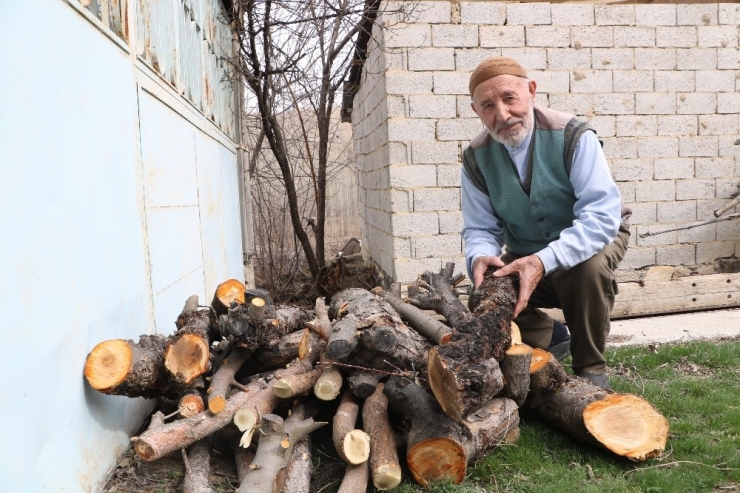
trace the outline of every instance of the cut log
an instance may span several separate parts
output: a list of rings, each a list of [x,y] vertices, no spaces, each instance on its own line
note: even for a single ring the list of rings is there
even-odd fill
[[[304,437],[294,446],[290,460],[286,476],[285,484],[281,493],[309,493],[312,473],[312,464],[311,437],[308,435]]]
[[[350,464],[359,464],[368,460],[370,453],[370,437],[363,431],[355,428],[360,409],[359,404],[350,391],[346,390],[343,394],[333,420],[333,431],[332,436],[336,451],[341,459]]]
[[[236,374],[252,352],[239,348],[235,348],[223,362],[214,375],[208,390],[208,408],[211,413],[217,414],[224,410],[227,395]]]
[[[304,395],[311,391],[322,374],[322,368],[317,368],[309,372],[285,377],[278,380],[273,384],[273,390],[277,396],[284,400],[295,396]]]
[[[187,418],[203,412],[205,408],[205,404],[203,399],[199,392],[194,392],[183,395],[179,402],[179,411],[181,416]]]
[[[253,353],[249,359],[244,363],[235,378],[236,380],[256,374],[283,368],[297,357],[301,359],[300,352],[303,344],[304,331],[295,331],[281,337],[277,345],[261,349]]]
[[[551,388],[556,390],[560,388],[564,385],[568,378],[562,366],[552,354],[539,348],[535,348],[532,353],[530,369],[530,382],[529,391],[533,393],[540,393]]]
[[[216,319],[220,316],[226,314],[232,302],[235,302],[241,304],[245,303],[245,295],[246,287],[239,281],[235,279],[230,279],[217,286],[211,305],[213,309]]]
[[[410,470],[415,479],[420,485],[427,486],[430,481],[449,481],[458,484],[464,481],[468,463],[480,455],[483,451],[498,445],[511,430],[518,428],[519,419],[515,403],[511,400],[499,398],[493,400],[461,423],[455,421],[445,414],[433,396],[408,379],[392,376],[385,385],[385,393],[391,405],[412,422],[407,437],[407,462]]]
[[[355,396],[361,399],[365,399],[374,393],[380,380],[385,377],[385,374],[375,371],[371,371],[353,370],[348,379],[348,386],[349,388]]]
[[[213,493],[209,478],[210,470],[210,459],[211,437],[209,436],[197,442],[190,447],[188,453],[183,449],[182,454],[186,471],[182,487],[183,493]]]
[[[413,329],[434,342],[438,344],[443,344],[447,342],[451,336],[452,332],[451,328],[440,321],[433,318],[422,310],[411,304],[405,302],[398,296],[379,287],[375,287],[372,292],[381,297],[393,307],[399,314]]]
[[[517,344],[511,346],[506,352],[501,369],[505,380],[505,392],[507,397],[515,401],[518,406],[521,406],[524,402],[530,389],[530,374],[533,351],[531,347],[525,344]]]
[[[369,476],[369,463],[367,461],[357,465],[348,464],[345,470],[342,482],[337,492],[338,493],[364,493],[367,488]]]
[[[238,482],[241,483],[243,479],[246,475],[254,459],[255,451],[253,447],[247,448],[242,448],[236,441],[233,447],[234,458],[236,469]]]
[[[189,385],[197,378],[209,370],[209,365],[211,336],[209,314],[207,309],[193,312],[183,313],[178,318],[177,326],[180,327],[176,334],[172,336],[165,351],[164,358],[165,367],[175,380],[185,385]]]
[[[664,416],[649,403],[640,397],[628,394],[619,394],[607,391],[585,379],[573,377],[561,388],[557,390],[550,388],[540,393],[530,393],[525,405],[526,409],[534,411],[545,420],[577,440],[604,448],[619,456],[635,461],[640,461],[660,456],[665,449],[669,428],[668,423]]]
[[[247,300],[246,304],[235,304],[229,308],[228,313],[219,317],[218,322],[218,330],[225,338],[234,338],[239,346],[247,348],[252,351],[271,349],[278,345],[282,337],[303,328],[303,324],[310,318],[309,314],[297,307],[283,307],[278,310],[271,304],[271,299],[266,291],[260,290],[247,290]],[[263,299],[266,303],[264,307],[254,308],[254,303],[260,304]]]
[[[84,376],[93,389],[106,394],[151,398],[162,396],[175,397],[179,392],[179,386],[170,380],[169,376],[164,367],[163,354],[163,345],[159,348],[155,345],[140,344],[148,336],[142,336],[139,344],[129,340],[110,340],[98,343],[88,355],[84,367]]]
[[[324,401],[330,401],[336,399],[338,396],[342,387],[343,381],[342,373],[333,365],[323,365],[323,371],[321,375],[317,380],[314,386],[314,394],[320,399]]]
[[[389,422],[387,409],[388,401],[383,392],[384,385],[380,383],[373,394],[365,401],[362,411],[363,426],[371,439],[370,474],[375,487],[380,490],[392,489],[400,484],[402,476],[394,433]]]

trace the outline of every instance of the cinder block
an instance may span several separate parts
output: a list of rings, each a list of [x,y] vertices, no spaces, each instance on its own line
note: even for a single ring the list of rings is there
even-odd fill
[[[610,26],[580,26],[578,27],[571,27],[571,46],[578,49],[593,47],[614,47],[614,28]]]
[[[564,70],[560,71],[556,70],[548,70],[544,71],[534,70],[530,70],[527,74],[530,79],[537,81],[537,91],[541,93],[567,93],[569,89],[570,72]]]
[[[738,115],[699,115],[699,135],[715,135],[738,134]]]
[[[701,136],[699,137],[681,137],[679,144],[679,155],[682,157],[713,157],[718,155],[718,138],[715,136]]]
[[[418,212],[447,210],[448,211],[460,211],[460,188],[425,188],[423,189],[418,189],[414,191],[414,211]]]
[[[696,86],[698,91],[705,92],[719,92],[734,93],[735,91],[736,79],[736,72],[729,70],[698,70],[696,73]]]
[[[696,215],[696,200],[677,200],[679,201],[667,202],[662,202],[657,204],[657,221],[663,223],[693,222],[697,220]]]
[[[477,135],[483,130],[483,126],[480,120],[477,118],[462,118],[439,120],[437,124],[437,139],[441,141],[469,141]]]
[[[740,112],[740,93],[733,92],[731,93],[721,93],[717,94],[717,113],[724,114],[726,113],[731,114],[735,114]]]
[[[657,249],[657,255],[656,259],[658,265],[669,265],[673,266],[680,265],[694,265],[696,261],[696,256],[695,252],[696,248],[694,244],[686,244],[684,245],[671,245]]]
[[[716,259],[732,257],[735,251],[735,241],[716,241],[718,242],[700,243],[696,243],[696,260],[697,264],[713,263]],[[720,235],[720,231],[718,229],[718,239]],[[736,235],[732,240],[737,238]]]
[[[634,57],[635,63],[634,68],[638,69],[659,70],[674,70],[676,66],[676,53],[674,49],[664,48],[637,48],[634,52]]]
[[[656,27],[656,46],[659,47],[684,48],[691,48],[697,46],[698,40],[697,27]]]
[[[638,154],[640,158],[669,158],[678,156],[678,151],[677,138],[671,137],[640,137],[638,140]]]
[[[478,25],[456,24],[458,25],[432,25],[432,42],[433,46],[446,47],[478,47]]]
[[[412,163],[417,164],[433,164],[454,163],[459,162],[458,142],[443,142],[429,141],[427,142],[417,141],[412,143]]]
[[[716,49],[706,48],[695,48],[691,49],[677,49],[677,70],[713,70],[717,68],[717,53]]]
[[[740,238],[740,227],[736,221],[730,221],[717,222],[717,240],[722,241],[732,241],[737,242],[737,239]],[[737,246],[736,249],[737,252]]]
[[[593,110],[596,115],[611,115],[634,114],[635,110],[635,98],[633,93],[622,93],[617,92],[613,93],[593,94]]]
[[[386,88],[387,94],[394,95],[421,94],[432,92],[433,82],[433,78],[431,73],[404,72],[398,71],[386,72]]]
[[[635,5],[635,20],[637,25],[660,26],[675,26],[677,21],[676,9],[676,5],[666,4],[650,4],[648,5]]]
[[[636,182],[636,202],[642,202],[674,201],[676,199],[675,184],[673,180],[655,180],[651,181]]]
[[[717,24],[718,20],[718,6],[715,2],[714,4],[687,4],[677,5],[677,25],[706,25]]]
[[[696,115],[671,115],[669,116],[658,116],[658,135],[697,135],[699,132],[699,127]]]
[[[733,177],[734,178],[719,178],[715,180],[715,197],[728,200],[734,197],[740,190],[740,184],[737,179]]]
[[[412,243],[411,238],[407,237],[393,237],[393,256],[396,258],[413,257]]]
[[[696,243],[710,241],[716,241],[717,237],[717,225],[722,223],[715,223],[684,230],[678,231],[678,235],[677,242],[682,243]]]
[[[411,282],[416,280],[419,274],[427,271],[438,272],[443,264],[443,260],[439,258],[413,259],[405,259],[399,258],[394,261],[393,275],[393,279],[398,282],[406,283]]]
[[[637,226],[637,233],[634,235],[636,239],[636,244],[640,246],[661,246],[675,244],[676,242],[677,236],[676,232],[670,232],[660,233],[659,232],[666,229],[666,225],[656,224],[648,225]],[[640,236],[646,233],[659,233],[643,237]]]
[[[552,48],[557,47],[570,47],[570,27],[566,26],[527,26],[525,29],[526,45],[528,46]]]
[[[718,56],[717,65],[717,69],[733,69],[735,70],[740,69],[740,50],[736,48],[719,48],[717,51]]]
[[[592,4],[578,4],[554,3],[550,5],[552,25],[568,25],[573,26],[594,25],[594,9]]]
[[[592,95],[587,93],[579,94],[574,94],[567,93],[563,94],[549,94],[549,107],[555,109],[577,115],[585,115],[593,112],[593,99]]]
[[[652,70],[635,70],[629,71],[615,70],[613,73],[613,82],[615,91],[621,92],[632,91],[643,91],[652,92],[654,89],[654,76]]]
[[[616,136],[616,116],[592,116],[588,118],[588,119],[592,127],[596,129],[599,137],[601,138],[608,137],[612,137]]]
[[[611,137],[602,139],[604,143],[603,147],[606,157],[610,159],[619,158],[624,158],[626,159],[638,157],[637,142],[637,138],[631,137]]]
[[[653,180],[653,161],[650,159],[612,159],[611,166],[613,176],[616,181]]]
[[[488,58],[501,55],[500,49],[486,49],[476,48],[474,49],[455,49],[455,69],[458,71],[471,72],[476,68],[479,63]]]
[[[597,69],[625,69],[630,70],[634,68],[635,63],[634,54],[634,50],[623,48],[594,48],[592,51],[592,68]]]
[[[509,47],[521,47],[525,45],[525,31],[524,26],[518,25],[510,26],[497,25],[495,26],[480,26],[480,43],[481,47],[492,47],[496,48]]]
[[[437,182],[439,187],[459,187],[461,178],[461,168],[460,164],[453,164],[447,165],[441,164],[437,166]]]
[[[460,118],[477,118],[477,116],[471,107],[472,101],[470,95],[466,93],[466,95],[457,95],[457,113]]]
[[[697,158],[695,164],[696,170],[694,175],[698,178],[715,178],[733,176],[735,171],[735,159],[732,157],[714,157],[712,158]],[[737,192],[737,188],[735,185],[733,192]]]
[[[503,56],[513,58],[519,62],[526,70],[544,70],[547,66],[546,50],[543,48],[508,48],[504,47],[501,51]]]
[[[388,96],[386,99],[386,117],[407,117],[408,115],[407,98],[403,96]]]
[[[672,179],[689,179],[694,177],[694,158],[675,158],[658,158],[654,159],[654,177],[657,180]],[[677,148],[677,142],[674,141],[676,146]]]
[[[616,27],[614,30],[614,43],[616,47],[655,47],[656,32],[654,27],[631,27]]]
[[[570,88],[572,93],[607,93],[612,92],[614,86],[612,84],[612,71],[583,70],[575,69],[571,74]]]
[[[677,100],[677,114],[693,114],[697,115],[702,114],[712,114],[716,113],[717,104],[716,101],[716,94],[704,92],[697,92],[693,93],[679,93]]]
[[[470,75],[469,73],[455,72],[438,72],[433,75],[434,89],[434,94],[469,94],[468,86]]]
[[[406,119],[392,118],[388,120],[388,140],[391,142],[401,141],[402,142],[418,140],[425,140],[429,141],[434,140],[435,124],[433,120],[427,119]]]
[[[409,105],[409,109],[411,118],[452,118],[456,117],[456,96],[450,96],[436,95],[430,96],[411,95],[408,97]]]
[[[388,142],[388,160],[389,164],[401,164],[410,163],[410,145],[402,142]]]
[[[461,22],[464,24],[504,24],[506,21],[506,3],[482,2],[460,2],[461,16]]]
[[[717,26],[698,26],[698,47],[719,47],[723,48],[730,47],[736,47],[738,43],[738,35],[737,26],[715,25]]]
[[[393,213],[391,217],[393,232],[394,236],[434,235],[439,233],[439,225],[437,212],[414,212],[412,213]]]
[[[462,255],[462,239],[460,233],[452,234],[431,236],[413,237],[412,242],[413,257],[419,259],[423,258],[442,257],[442,258]]]
[[[636,203],[628,205],[632,209],[632,214],[629,221],[631,225],[646,224],[650,224],[655,222],[657,217],[656,210],[657,210],[656,203],[647,203]]]
[[[409,50],[408,55],[408,62],[409,70],[414,71],[455,70],[455,50],[452,48],[422,48],[418,49]]]
[[[740,139],[738,139],[736,135],[730,135],[726,136],[719,136],[719,156],[723,157],[727,156],[731,156],[740,157]]]
[[[370,70],[378,71],[383,70],[382,67],[386,70],[407,70],[407,53],[406,48],[387,48],[383,54],[382,59],[373,64],[369,64],[366,62],[365,66]]]
[[[718,15],[720,24],[727,24],[736,25],[740,24],[740,4],[734,3],[719,3],[719,11]]]
[[[439,226],[441,234],[460,233],[462,229],[463,225],[463,218],[461,212],[439,212]]]
[[[528,3],[530,4],[506,3],[507,15],[507,23],[510,25],[526,25],[551,24],[551,12],[549,3]]]
[[[624,258],[619,266],[619,270],[632,269],[638,269],[656,264],[656,247],[650,247],[642,248],[638,247],[629,247]]]
[[[621,198],[623,203],[631,204],[636,202],[636,182],[619,182],[615,184],[619,190]]]
[[[663,71],[655,70],[655,90],[658,91],[683,92],[690,92],[694,91],[695,85],[695,76],[693,71]]]
[[[396,24],[393,29],[384,31],[385,41],[385,48],[414,48],[431,46],[431,26],[428,24]]]
[[[591,55],[590,50],[586,49],[562,48],[547,49],[547,55],[548,69],[553,70],[582,69],[587,69],[591,68]],[[563,4],[554,4],[553,7],[556,5],[565,5]]]
[[[433,187],[437,185],[436,167],[432,165],[392,165],[388,167],[390,188],[408,188]]]
[[[434,1],[422,1],[414,5],[412,16],[415,23],[430,23],[435,24],[446,23],[450,23],[451,19],[451,11],[450,2]]]
[[[390,189],[391,211],[394,212],[411,212],[413,205],[412,199],[413,193],[408,190]]]
[[[635,93],[635,113],[646,115],[663,115],[676,113],[676,97],[675,93],[670,93],[659,92],[655,93]]]
[[[652,136],[657,135],[657,117],[654,115],[622,115],[617,117],[617,137],[630,136]]]
[[[676,200],[705,199],[711,198],[715,196],[715,181],[711,179],[692,179],[688,180],[676,180]]]
[[[635,24],[635,12],[634,5],[597,5],[594,6],[595,16],[595,24],[600,25],[610,25],[612,26],[631,25]]]

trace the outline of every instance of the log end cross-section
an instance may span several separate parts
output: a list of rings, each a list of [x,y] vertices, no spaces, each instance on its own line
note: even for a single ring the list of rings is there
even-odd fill
[[[125,379],[131,368],[133,359],[133,352],[127,341],[123,340],[109,340],[101,343],[95,346],[88,356],[84,368],[84,374],[93,389],[106,393],[120,385]]]
[[[209,349],[207,341],[198,335],[185,333],[178,340],[168,347],[165,354],[165,365],[168,371],[186,384],[190,384],[193,380],[207,371],[209,363]]]

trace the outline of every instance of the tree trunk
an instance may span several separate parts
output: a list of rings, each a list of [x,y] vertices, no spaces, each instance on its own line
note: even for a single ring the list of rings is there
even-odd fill
[[[227,395],[236,374],[252,353],[240,348],[235,348],[223,362],[213,376],[208,392],[208,408],[211,413],[217,414],[224,410]]]
[[[535,348],[532,353],[530,369],[530,384],[529,389],[531,393],[540,393],[550,388],[559,389],[564,385],[568,378],[562,366],[552,354],[547,351],[541,349]]]
[[[347,390],[342,397],[333,420],[333,432],[332,436],[336,451],[341,459],[350,464],[359,464],[368,460],[370,453],[370,439],[364,431],[355,428],[360,408],[359,404],[353,396],[351,392]]]
[[[585,379],[573,377],[561,388],[556,390],[551,387],[540,393],[530,393],[525,405],[525,409],[533,411],[550,423],[574,438],[609,450],[617,455],[635,461],[640,461],[659,456],[665,450],[668,434],[668,422],[650,403],[637,396],[626,394],[618,394],[607,391]]]
[[[182,487],[183,493],[214,493],[209,480],[210,468],[210,451],[212,439],[209,436],[190,446],[188,455],[183,448],[182,453],[185,464],[186,472]]]
[[[388,419],[387,407],[389,402],[383,392],[384,385],[379,383],[375,392],[366,400],[362,409],[363,425],[371,440],[370,471],[373,483],[377,489],[382,490],[391,489],[399,485],[402,477],[394,434]]]
[[[226,314],[232,302],[243,304],[245,301],[245,295],[246,287],[239,281],[235,279],[230,279],[218,285],[215,292],[211,305],[216,319],[220,316]]]
[[[505,388],[506,396],[515,401],[517,405],[521,407],[525,400],[530,389],[530,373],[533,350],[530,346],[523,344],[517,344],[512,346],[506,351],[501,370],[505,380]]]

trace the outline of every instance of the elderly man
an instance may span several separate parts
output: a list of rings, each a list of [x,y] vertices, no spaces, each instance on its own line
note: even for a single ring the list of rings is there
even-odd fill
[[[626,252],[630,229],[621,219],[630,213],[622,210],[620,196],[595,133],[588,123],[568,114],[539,106],[535,102],[537,83],[528,79],[523,67],[514,59],[495,57],[482,61],[471,75],[469,85],[473,109],[486,128],[471,141],[463,153],[462,188],[463,235],[469,275],[477,288],[489,266],[498,268],[494,276],[516,275],[519,279],[519,296],[514,315],[524,342],[534,347],[548,349],[561,360],[572,354],[573,372],[609,389],[603,353],[610,326],[610,317],[617,289],[614,271]],[[562,308],[568,329],[537,308]]]

